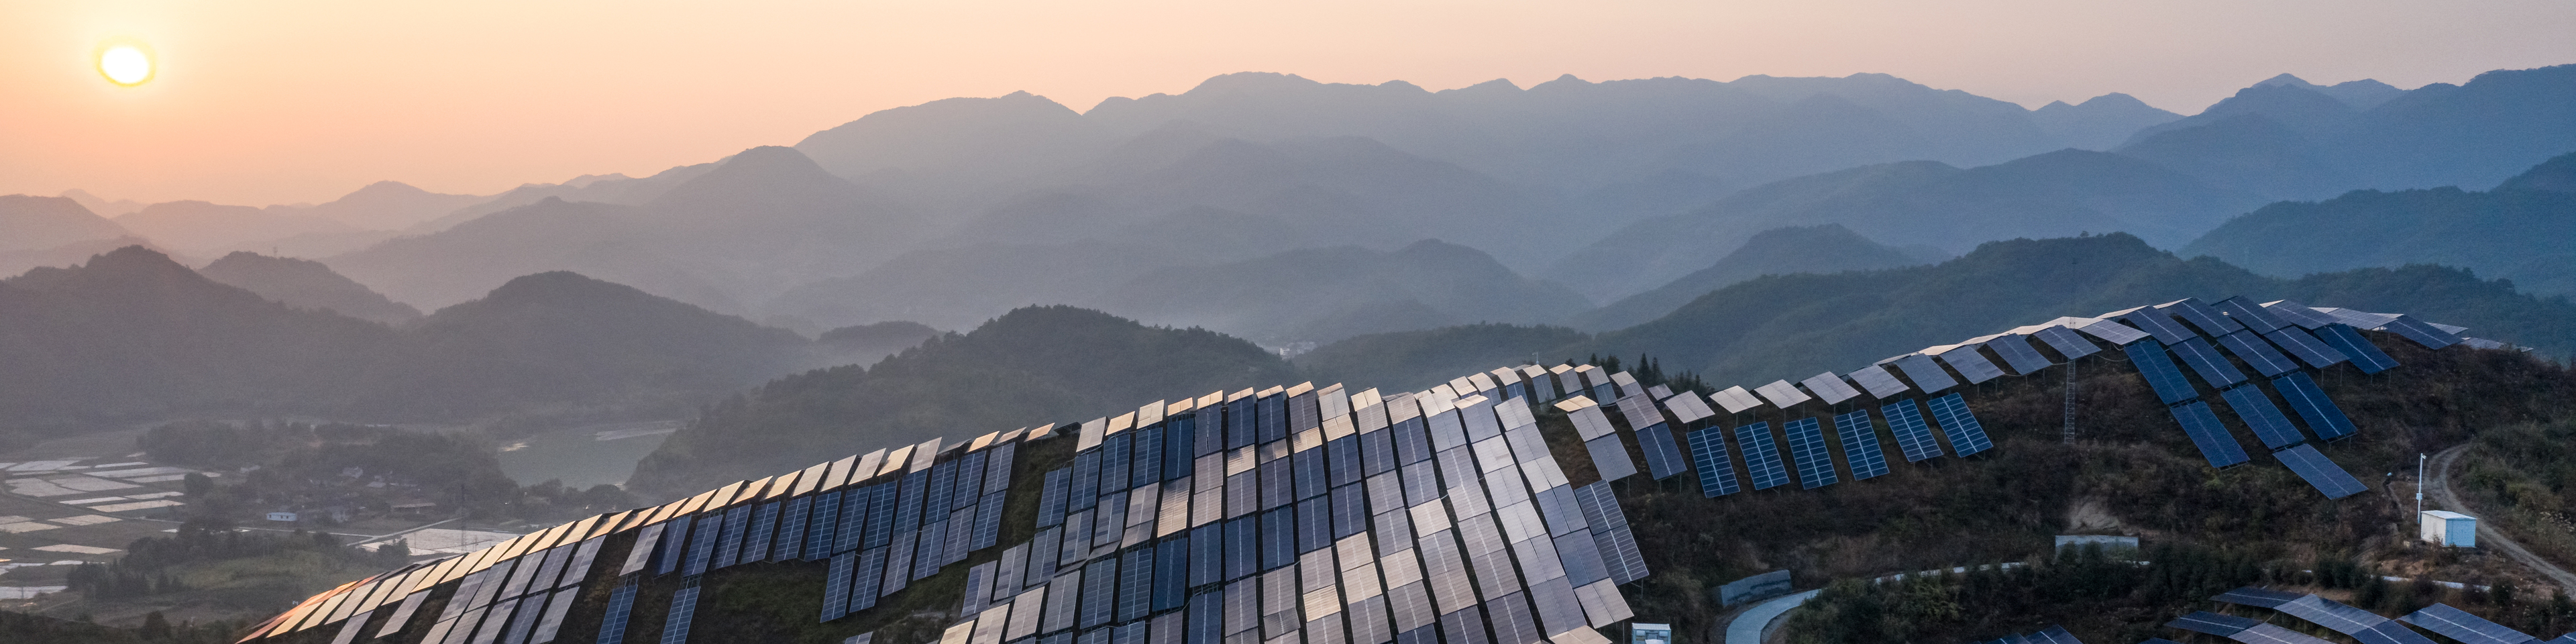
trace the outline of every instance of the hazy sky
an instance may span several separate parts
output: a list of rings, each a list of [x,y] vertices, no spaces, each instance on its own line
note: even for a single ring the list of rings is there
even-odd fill
[[[0,193],[56,194],[68,188],[148,201],[194,198],[248,204],[327,200],[372,181],[391,178],[437,191],[486,193],[588,173],[644,174],[765,144],[785,144],[875,110],[955,96],[995,96],[1023,89],[1084,110],[1105,97],[1183,92],[1208,76],[1237,71],[1283,71],[1326,82],[1376,83],[1400,78],[1436,91],[1504,77],[1525,87],[1569,72],[1589,80],[1650,77],[1833,76],[1875,71],[2033,106],[2118,91],[2186,115],[2267,76],[2288,71],[2322,84],[2371,77],[2403,87],[2466,80],[2482,70],[2576,63],[2576,0],[2426,2],[2419,0],[2070,2],[2063,0],[1675,2],[1135,1],[511,1],[505,2],[0,0]],[[134,89],[110,85],[93,67],[103,41],[141,39],[162,63],[157,79]]]

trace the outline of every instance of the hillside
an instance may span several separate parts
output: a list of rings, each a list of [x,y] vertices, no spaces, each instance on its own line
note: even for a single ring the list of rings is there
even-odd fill
[[[1208,331],[1150,327],[1096,311],[1053,305],[1018,309],[963,334],[947,334],[870,366],[851,365],[813,371],[774,380],[748,394],[710,408],[639,464],[629,485],[643,494],[667,495],[699,489],[711,482],[792,469],[809,464],[815,454],[844,453],[941,436],[954,437],[1041,422],[1078,422],[1132,408],[1141,402],[1289,381],[1292,373],[1286,362],[1252,344]]]
[[[573,406],[655,405],[683,409],[715,395],[814,364],[810,344],[800,336],[567,272],[524,276],[478,300],[448,308],[401,330],[318,307],[283,303],[208,278],[148,248],[126,246],[70,268],[40,268],[0,282],[0,417],[0,431],[84,431],[109,422],[188,413],[331,414],[354,420],[468,420],[504,412]],[[268,258],[259,263],[297,273],[307,268]]]
[[[2263,201],[2254,195],[2220,188],[2154,164],[2114,154],[2067,149],[1970,169],[1920,161],[1865,167],[1783,181],[1746,190],[1691,212],[1647,219],[1612,232],[1552,267],[1545,275],[1595,296],[1639,293],[1715,263],[1759,231],[1779,227],[1838,223],[1865,237],[1959,253],[1997,238],[2070,236],[2081,233],[2126,232],[2166,247],[2178,246]]]
[[[236,251],[198,270],[200,274],[212,280],[245,289],[269,299],[301,308],[326,309],[351,317],[398,326],[420,319],[423,313],[409,306],[394,302],[356,282],[333,272],[320,262],[262,255],[246,251]]]
[[[2279,202],[2237,217],[2179,251],[2186,255],[2207,254],[2267,275],[2291,276],[2364,267],[2427,263],[2469,268],[2484,277],[2512,280],[2519,291],[2541,295],[2576,296],[2576,246],[2567,241],[2576,238],[2576,152],[2554,158],[2483,193],[2444,188],[2384,192],[2373,190],[2356,191],[2321,202]]]
[[[292,239],[337,239],[355,235],[364,236],[367,231],[324,216],[285,209],[269,209],[186,200],[151,204],[137,211],[117,217],[114,222],[139,235],[182,251],[202,255],[213,255],[238,250],[268,250],[268,246]]]
[[[116,223],[92,213],[72,199],[64,197],[41,197],[25,195],[0,195],[0,252],[30,251],[56,247],[77,242],[122,237],[128,232]]]
[[[1479,250],[1427,239],[1392,252],[1343,247],[1291,251],[1263,258],[1214,266],[1164,269],[1145,274],[1105,295],[1106,309],[1134,315],[1145,323],[1177,327],[1203,327],[1271,346],[1285,346],[1298,342],[1329,342],[1354,335],[1477,322],[1545,322],[1585,309],[1589,302],[1564,287],[1521,277]]]
[[[1782,228],[1760,232],[1747,239],[1742,246],[1706,268],[1687,274],[1664,285],[1567,318],[1563,323],[1576,328],[1596,331],[1623,328],[1655,319],[1708,292],[1767,274],[1821,273],[1888,268],[1926,263],[1931,260],[1865,238],[1836,223],[1817,226]]]

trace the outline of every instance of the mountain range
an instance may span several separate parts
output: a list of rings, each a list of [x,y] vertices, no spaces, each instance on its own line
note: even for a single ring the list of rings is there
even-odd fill
[[[2362,190],[2319,202],[2281,202],[2238,216],[2181,249],[2183,254],[2207,254],[2265,274],[2291,276],[2375,266],[2436,264],[2469,268],[2486,277],[2509,279],[2520,292],[2576,297],[2576,222],[2576,153],[2556,157],[2481,193],[2451,187],[2394,191]]]

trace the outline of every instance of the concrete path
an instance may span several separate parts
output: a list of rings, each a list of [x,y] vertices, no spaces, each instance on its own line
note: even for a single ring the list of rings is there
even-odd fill
[[[2576,575],[2536,555],[2520,544],[2503,535],[2483,519],[2477,527],[2478,547],[2492,549],[2541,574],[2572,594],[2576,594]],[[2445,508],[2464,512],[2473,509],[2461,501],[2450,486],[2451,472],[2470,445],[2464,444],[2442,450],[2432,455],[2425,487],[2427,498]]]
[[[1729,623],[1726,633],[1725,644],[1760,644],[1777,620],[1791,610],[1818,594],[1821,590],[1811,590],[1765,601],[1742,613]]]

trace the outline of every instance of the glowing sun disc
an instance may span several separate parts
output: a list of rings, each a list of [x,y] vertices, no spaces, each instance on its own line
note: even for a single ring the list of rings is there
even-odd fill
[[[155,71],[153,62],[148,54],[135,45],[116,45],[103,50],[98,57],[97,68],[102,75],[113,83],[123,86],[135,86],[151,80]]]

